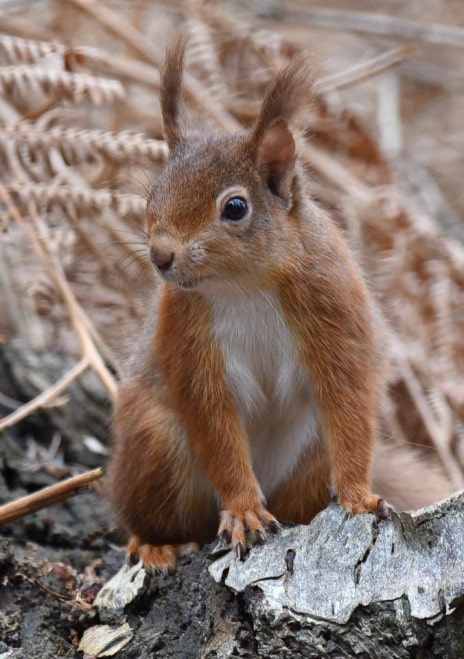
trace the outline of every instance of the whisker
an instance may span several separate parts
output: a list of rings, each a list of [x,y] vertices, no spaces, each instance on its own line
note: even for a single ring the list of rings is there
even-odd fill
[[[134,232],[138,232],[147,237],[148,239],[149,235],[148,232],[146,232],[143,228],[135,226],[132,230],[112,229],[116,233],[123,233],[134,234]]]
[[[103,242],[95,243],[95,245],[100,247],[109,246],[136,245],[147,248],[146,247],[146,243],[145,242],[137,241],[110,241],[106,242],[107,241]]]

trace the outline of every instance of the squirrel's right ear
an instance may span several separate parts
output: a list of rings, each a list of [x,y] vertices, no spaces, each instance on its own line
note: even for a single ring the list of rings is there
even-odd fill
[[[180,120],[181,91],[182,87],[182,78],[184,55],[187,41],[185,33],[180,33],[172,45],[167,48],[164,66],[161,73],[160,88],[160,100],[163,122],[164,136],[169,147],[172,151],[175,146],[182,136],[182,128]]]
[[[296,148],[294,138],[287,124],[284,120],[280,119],[265,130],[256,146],[254,157],[257,168],[271,192],[286,201],[289,197],[290,180],[292,171],[294,167],[296,159]]]
[[[289,125],[297,113],[308,108],[311,104],[313,97],[312,87],[314,76],[314,67],[311,59],[305,53],[291,60],[289,64],[278,73],[266,94],[254,127],[249,139],[252,156],[259,171],[265,182],[273,193],[287,201],[289,194],[289,187],[291,176],[296,160],[296,147],[294,138]]]

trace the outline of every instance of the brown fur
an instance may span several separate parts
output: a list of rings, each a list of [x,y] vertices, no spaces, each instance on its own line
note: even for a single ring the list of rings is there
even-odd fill
[[[350,512],[385,512],[378,495],[371,492],[370,481],[379,407],[385,376],[382,324],[361,275],[344,240],[330,218],[312,202],[305,189],[305,178],[296,159],[296,147],[289,121],[310,96],[307,59],[293,61],[277,78],[264,102],[260,116],[249,135],[188,137],[182,133],[178,119],[183,42],[170,49],[161,86],[161,99],[166,136],[174,154],[153,187],[147,206],[148,245],[159,254],[173,254],[173,265],[165,274],[157,309],[157,323],[147,345],[141,346],[138,372],[122,385],[115,415],[115,450],[110,469],[111,496],[123,526],[132,534],[129,548],[148,564],[169,567],[175,556],[176,549],[154,550],[153,545],[211,541],[217,528],[242,553],[247,530],[262,542],[267,531],[277,530],[276,519],[306,523],[330,501],[330,486],[334,485],[339,500]],[[318,444],[302,454],[290,477],[275,490],[266,509],[250,459],[250,440],[243,429],[226,374],[223,355],[212,330],[211,296],[237,287],[242,291],[266,291],[278,300],[300,364],[309,379],[320,414]],[[402,485],[396,471],[407,467],[405,479],[415,478],[407,450],[395,466],[395,459],[384,462],[380,491],[409,508],[408,497],[393,496]],[[239,223],[223,221],[224,204],[233,196],[245,197],[250,210]],[[421,497],[412,496],[414,507]]]
[[[179,116],[179,110],[181,94],[181,86],[184,54],[186,45],[185,35],[181,34],[174,43],[171,48],[167,50],[164,69],[161,78],[160,98],[165,138],[170,148],[173,149],[181,137],[182,131]]]

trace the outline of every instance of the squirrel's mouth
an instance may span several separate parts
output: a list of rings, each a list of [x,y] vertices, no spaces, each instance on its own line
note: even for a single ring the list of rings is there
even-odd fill
[[[185,290],[190,290],[195,289],[201,287],[207,280],[208,282],[209,277],[203,277],[198,279],[186,280],[179,280],[174,282],[176,287]]]

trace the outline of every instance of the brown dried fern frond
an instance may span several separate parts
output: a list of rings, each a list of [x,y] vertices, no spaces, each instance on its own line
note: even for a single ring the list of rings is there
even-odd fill
[[[220,36],[224,44],[231,48],[241,49],[245,46],[255,53],[259,55],[272,66],[278,66],[282,61],[298,52],[298,48],[278,33],[256,28],[236,19],[231,15],[210,7],[206,2],[199,7],[198,14],[205,23]]]
[[[149,139],[142,134],[125,131],[114,133],[108,131],[90,130],[85,130],[77,128],[64,128],[60,126],[56,126],[44,131],[39,129],[29,122],[21,122],[16,124],[8,124],[0,128],[0,140],[2,134],[24,143],[33,148],[47,149],[51,147],[66,151],[66,158],[79,162],[87,156],[98,154],[116,163],[125,164],[135,161],[144,162],[148,161],[157,162],[163,162],[168,158],[169,150],[164,140]]]
[[[0,89],[6,96],[13,95],[26,96],[36,92],[41,91],[46,94],[53,94],[79,102],[83,100],[88,100],[97,105],[124,100],[125,96],[125,89],[118,80],[96,77],[84,74],[71,73],[63,71],[49,70],[43,68],[20,65],[0,69]]]
[[[56,186],[44,183],[11,183],[5,188],[22,204],[26,204],[32,201],[40,207],[50,207],[56,204],[64,209],[69,207],[75,212],[92,215],[98,210],[112,209],[120,216],[126,218],[133,218],[140,222],[143,220],[146,204],[145,199],[137,195],[102,189],[81,188],[72,186]]]
[[[55,42],[39,41],[12,36],[0,34],[0,56],[4,58],[8,63],[14,65],[20,63],[24,63],[31,64],[36,62],[44,57],[53,53],[63,54],[65,50],[65,45]]]

